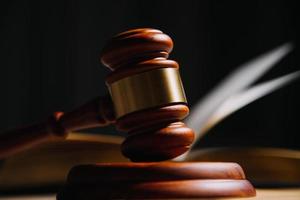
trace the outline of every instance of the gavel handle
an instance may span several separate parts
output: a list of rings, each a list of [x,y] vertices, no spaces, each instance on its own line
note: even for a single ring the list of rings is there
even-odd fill
[[[79,130],[87,128],[106,126],[110,124],[114,123],[115,119],[113,106],[111,100],[109,96],[99,97],[93,100],[70,112],[66,113],[60,112],[56,112],[45,121],[40,123],[17,129],[2,133],[0,133],[0,159],[7,157],[13,154],[30,148],[36,145],[47,141],[54,140],[62,140],[66,138],[68,133],[72,131]]]

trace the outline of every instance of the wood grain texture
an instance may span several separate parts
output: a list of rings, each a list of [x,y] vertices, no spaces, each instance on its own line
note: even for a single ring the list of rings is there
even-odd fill
[[[107,95],[107,97],[99,97],[68,113],[56,112],[45,121],[32,125],[12,130],[6,132],[0,133],[0,159],[4,158],[19,152],[32,148],[32,147],[45,142],[53,140],[62,140],[66,138],[67,134],[71,131],[94,127],[99,126],[105,126],[114,122],[114,113],[112,104],[110,99]]]
[[[86,184],[104,182],[104,183],[108,182],[131,181],[135,182],[136,181],[162,181],[185,180],[210,179],[245,179],[245,175],[241,167],[237,163],[209,162],[165,162],[157,163],[103,163],[77,166],[72,169],[69,173],[67,181],[76,184]]]
[[[243,178],[245,178],[243,171],[239,165],[234,163],[183,163],[164,162],[160,163],[113,163],[79,166],[72,169],[68,176],[67,182],[65,187],[57,196],[57,200],[80,199],[92,200],[101,199],[167,199],[174,198],[179,199],[213,197],[246,197],[255,196],[255,190],[249,182]]]
[[[135,63],[142,60],[150,60],[161,57],[163,58],[167,58],[173,47],[173,42],[171,38],[167,35],[163,33],[159,30],[150,28],[142,28],[138,29],[135,29],[123,32],[113,37],[107,44],[103,49],[101,56],[101,60],[104,65],[108,67],[112,70],[116,70],[129,64]]]
[[[160,105],[137,111],[127,114],[117,119],[116,124],[117,128],[122,131],[126,131],[129,135],[122,145],[122,153],[131,160],[136,162],[149,161],[161,161],[171,159],[180,155],[188,150],[194,139],[194,132],[183,124],[180,121],[188,115],[189,111],[188,106],[184,103],[172,103],[164,105]],[[112,38],[105,46],[100,57],[102,63],[112,71],[105,80],[108,86],[121,79],[154,70],[165,68],[179,68],[178,62],[167,59],[173,48],[173,42],[171,38],[160,30],[145,28],[131,30],[121,33]]]
[[[133,161],[162,161],[171,159],[180,155],[189,150],[190,146],[193,141],[194,137],[193,131],[187,127],[181,122],[170,122],[168,123],[162,123],[151,126],[140,130],[132,131],[130,135],[124,141],[121,148],[124,155],[129,158]]]

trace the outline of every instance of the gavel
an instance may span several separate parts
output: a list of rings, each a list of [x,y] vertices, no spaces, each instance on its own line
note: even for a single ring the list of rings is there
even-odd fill
[[[169,53],[172,51],[173,45],[172,39],[161,31],[155,29],[146,28],[127,31],[113,37],[105,46],[100,56],[102,63],[112,71],[106,78],[106,84],[108,87],[110,95],[97,98],[78,108],[70,112],[65,113],[61,112],[56,112],[45,121],[40,123],[10,131],[0,134],[0,159],[49,140],[60,140],[65,138],[69,132],[88,128],[105,126],[114,124],[118,130],[127,132],[128,136],[123,143],[121,147],[122,153],[132,161],[156,161],[169,160],[182,154],[188,150],[194,138],[194,133],[181,121],[188,115],[189,111],[179,72],[179,66],[177,62],[168,59]]]
[[[49,140],[63,140],[69,132],[81,129],[114,124],[118,130],[127,132],[128,136],[121,145],[122,153],[134,163],[102,163],[74,166],[70,171],[65,184],[57,196],[57,200],[72,200],[125,199],[179,199],[215,197],[246,197],[255,196],[255,189],[245,178],[242,168],[236,163],[175,162],[158,162],[172,159],[186,152],[190,147],[194,138],[194,132],[181,121],[188,115],[189,111],[180,76],[178,63],[167,58],[173,47],[173,42],[169,36],[156,29],[145,28],[127,31],[115,36],[105,46],[100,56],[102,63],[112,71],[106,78],[106,82],[110,95],[98,98],[68,113],[56,112],[44,122],[23,128],[0,134],[0,159]]]

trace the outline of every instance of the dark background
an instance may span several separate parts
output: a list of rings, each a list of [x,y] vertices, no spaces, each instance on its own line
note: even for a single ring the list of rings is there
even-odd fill
[[[98,0],[40,1],[23,1],[5,0],[0,2],[0,83],[1,99],[0,108],[1,114],[0,131],[44,119],[56,110],[68,111],[95,97],[107,93],[104,78],[109,71],[99,63],[99,54],[106,40],[115,34],[128,29],[142,27],[151,27],[160,29],[172,37],[175,45],[171,58],[180,62],[182,77],[190,105],[193,105],[237,66],[258,55],[287,41],[294,41],[296,50],[259,81],[267,80],[299,69],[299,20],[295,17],[299,10],[295,1],[217,1],[207,0],[165,1],[161,0],[143,1],[138,0],[124,1],[109,0],[105,1]],[[203,139],[199,146],[217,146],[242,145],[300,148],[299,99],[300,83],[299,81],[244,108],[222,122]],[[101,133],[116,133],[113,127],[91,130]]]

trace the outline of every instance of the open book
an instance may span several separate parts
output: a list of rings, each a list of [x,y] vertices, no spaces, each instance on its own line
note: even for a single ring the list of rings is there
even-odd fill
[[[97,135],[93,135],[81,133],[70,133],[69,137],[64,141],[49,142],[25,152],[19,153],[7,159],[0,162],[0,191],[5,191],[22,190],[59,185],[63,184],[67,174],[72,166],[80,164],[86,164],[100,162],[124,162],[128,161],[120,154],[120,145],[124,138],[120,137]],[[292,44],[285,44],[239,67],[227,77],[211,92],[197,103],[191,110],[191,115],[185,120],[186,124],[194,130],[196,134],[196,139],[195,143],[214,126],[223,119],[239,109],[261,97],[266,95],[287,84],[297,79],[300,75],[299,71],[259,84],[255,86],[249,86],[270,69],[292,50]],[[258,185],[274,184],[285,185],[300,185],[300,152],[291,150],[254,148],[242,149],[225,148],[209,149],[192,149],[191,151],[175,159],[174,161],[222,161],[237,162],[242,165],[248,177],[248,179]]]
[[[50,187],[62,184],[64,181],[69,170],[74,166],[80,164],[87,164],[99,162],[121,162],[128,161],[121,154],[120,149],[120,145],[123,139],[121,137],[98,135],[75,133],[70,133],[66,140],[49,142],[35,147],[27,151],[19,153],[0,162],[0,191],[17,190],[24,190],[36,188]]]
[[[34,148],[28,151],[17,154],[3,161],[0,167],[0,193],[19,191],[32,191],[35,189],[51,189],[55,190],[63,184],[70,169],[75,165],[105,162],[125,162],[129,161],[120,154],[120,147],[123,137],[93,135],[82,133],[71,133],[69,138],[65,141],[57,142],[51,142]],[[192,150],[184,160],[186,161],[238,162],[243,168],[248,178],[255,186],[285,186],[300,186],[300,151],[271,148],[230,148],[212,148]]]

